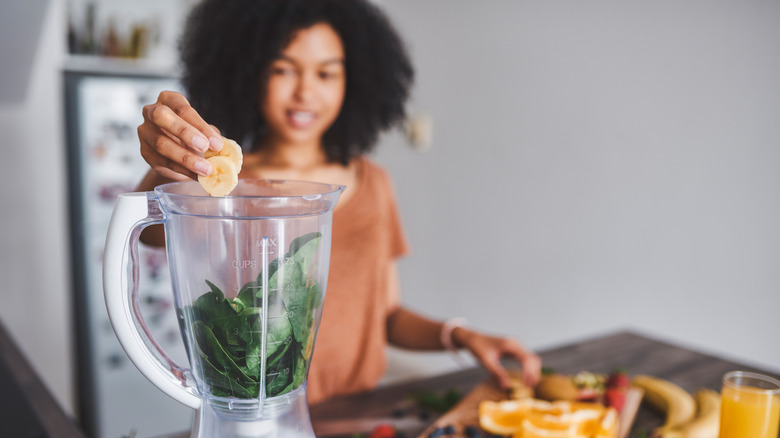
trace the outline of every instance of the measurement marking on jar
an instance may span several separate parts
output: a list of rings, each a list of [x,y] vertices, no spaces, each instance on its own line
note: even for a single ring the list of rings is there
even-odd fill
[[[280,265],[283,266],[295,263],[295,259],[292,257],[285,257],[281,259],[281,261]]]
[[[289,374],[290,371],[289,368],[284,368],[278,372],[272,373],[267,373],[267,376],[271,377],[272,376],[285,375]]]
[[[257,241],[255,246],[260,249],[259,252],[262,253],[266,253],[269,255],[276,255],[276,251],[273,250],[278,247],[277,246],[276,240],[268,237],[264,237],[263,239]]]
[[[238,269],[246,269],[248,268],[255,269],[257,265],[257,261],[255,260],[233,260],[232,265],[233,268]]]

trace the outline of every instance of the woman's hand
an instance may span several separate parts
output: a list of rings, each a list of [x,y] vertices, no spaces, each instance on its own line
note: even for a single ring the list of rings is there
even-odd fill
[[[218,130],[204,121],[182,94],[171,91],[164,91],[159,94],[157,102],[143,107],[144,120],[137,130],[141,146],[141,155],[157,174],[161,177],[173,180],[195,179],[199,175],[207,175],[211,173],[211,164],[203,158],[203,153],[210,147],[218,152],[222,147],[222,138]]]
[[[532,388],[539,382],[541,374],[541,360],[539,356],[523,347],[519,342],[512,338],[489,336],[461,327],[456,327],[451,334],[456,346],[468,349],[499,382],[502,388],[509,388],[510,384],[508,372],[501,364],[501,358],[508,356],[516,358],[522,364],[522,375],[524,384]]]

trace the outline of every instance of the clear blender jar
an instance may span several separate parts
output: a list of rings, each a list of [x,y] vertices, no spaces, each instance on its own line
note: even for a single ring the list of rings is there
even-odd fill
[[[136,366],[157,387],[175,399],[197,410],[192,437],[314,437],[306,399],[306,382],[323,305],[329,268],[332,212],[344,186],[298,181],[241,180],[229,197],[207,197],[196,181],[180,182],[160,186],[153,192],[125,194],[119,197],[110,223],[104,259],[104,290],[110,321],[125,351]],[[163,223],[165,228],[166,244],[176,310],[190,366],[181,367],[164,352],[150,334],[139,309],[137,247],[140,234],[146,226]]]

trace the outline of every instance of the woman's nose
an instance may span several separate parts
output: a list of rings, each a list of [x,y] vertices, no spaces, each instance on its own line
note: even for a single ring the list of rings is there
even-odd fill
[[[299,76],[296,88],[296,92],[295,94],[298,99],[302,101],[306,101],[312,97],[314,93],[315,81],[313,75],[304,73]]]

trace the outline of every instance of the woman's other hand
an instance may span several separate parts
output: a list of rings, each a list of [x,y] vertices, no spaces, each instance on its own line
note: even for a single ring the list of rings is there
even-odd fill
[[[487,335],[461,327],[453,329],[452,336],[453,340],[457,346],[468,349],[498,381],[502,388],[510,388],[510,382],[508,373],[501,363],[501,359],[505,357],[513,357],[519,361],[522,366],[522,378],[525,385],[532,388],[537,384],[541,376],[541,358],[533,352],[523,347],[519,341],[506,337],[499,337]]]
[[[195,179],[199,175],[209,175],[212,169],[210,163],[203,158],[203,153],[209,148],[220,150],[222,146],[222,138],[218,130],[204,121],[182,94],[171,91],[162,91],[155,103],[143,107],[143,122],[137,129],[140,142],[141,155],[156,173],[161,177],[173,180]]]

